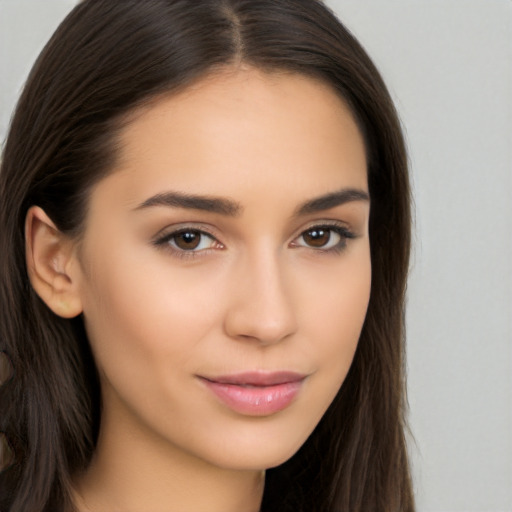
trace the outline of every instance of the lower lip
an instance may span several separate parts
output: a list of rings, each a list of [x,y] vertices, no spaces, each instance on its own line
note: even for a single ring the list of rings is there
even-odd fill
[[[268,386],[257,387],[253,387],[231,384],[226,384],[210,381],[205,379],[201,379],[206,385],[226,406],[238,413],[254,416],[264,416],[274,414],[288,407],[299,393],[303,380]]]

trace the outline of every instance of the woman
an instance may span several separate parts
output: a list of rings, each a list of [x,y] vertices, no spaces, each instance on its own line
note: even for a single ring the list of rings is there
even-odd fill
[[[5,148],[0,176],[0,214],[2,250],[0,340],[14,368],[13,377],[1,389],[2,426],[16,457],[2,476],[2,508],[11,511],[286,511],[321,511],[414,510],[404,436],[403,305],[410,236],[409,192],[405,149],[395,110],[379,74],[357,42],[320,2],[312,0],[150,0],[87,0],[79,4],[61,25],[34,66],[16,111]]]

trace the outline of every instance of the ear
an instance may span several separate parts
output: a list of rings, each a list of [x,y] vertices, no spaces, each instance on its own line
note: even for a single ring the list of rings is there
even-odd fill
[[[28,210],[25,225],[26,259],[29,278],[33,288],[39,296],[54,313],[64,318],[72,318],[82,313],[82,304],[79,292],[79,264],[76,254],[76,245],[74,241],[59,231],[52,221],[40,207],[34,206]]]

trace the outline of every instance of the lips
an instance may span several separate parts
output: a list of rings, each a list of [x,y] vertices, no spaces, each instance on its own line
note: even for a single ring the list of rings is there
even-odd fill
[[[199,377],[205,385],[220,401],[223,405],[240,414],[254,416],[265,416],[277,413],[290,406],[300,391],[307,376],[294,372],[281,371],[272,373],[260,372],[249,372],[211,377]]]
[[[205,379],[222,384],[229,384],[234,385],[259,387],[272,386],[304,380],[305,376],[295,372],[290,372],[285,371],[281,372],[268,373],[260,372],[248,372],[232,375],[214,377]]]

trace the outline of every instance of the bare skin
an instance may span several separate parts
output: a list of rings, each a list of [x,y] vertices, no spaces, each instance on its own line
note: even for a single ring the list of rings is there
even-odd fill
[[[88,471],[76,477],[76,501],[79,512],[257,512],[261,505],[265,469],[281,464],[297,451],[318,423],[341,386],[352,361],[368,305],[371,282],[371,269],[368,231],[369,203],[364,143],[348,108],[330,88],[312,79],[290,74],[266,74],[250,67],[218,73],[179,94],[159,100],[142,111],[123,131],[121,156],[115,170],[96,185],[91,194],[84,234],[79,243],[62,236],[42,210],[34,206],[27,217],[27,258],[32,285],[55,314],[70,318],[82,313],[101,379],[103,406],[99,443]],[[263,390],[263,401],[251,399],[253,386],[241,385],[225,399],[223,377],[249,373],[262,381],[293,373],[298,382]]]

